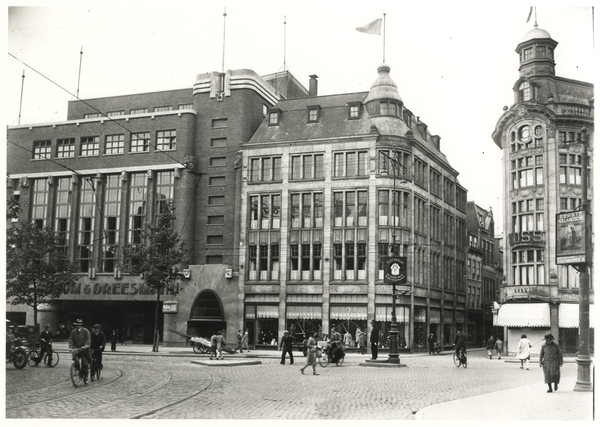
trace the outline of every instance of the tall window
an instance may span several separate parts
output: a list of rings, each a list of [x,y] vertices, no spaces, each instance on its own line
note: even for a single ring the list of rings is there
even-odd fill
[[[62,139],[57,139],[57,145],[56,158],[70,158],[74,157],[75,153],[75,138],[64,138]]]
[[[150,136],[149,132],[140,132],[131,134],[131,139],[130,152],[149,152],[149,146]]]
[[[123,154],[124,150],[124,134],[118,134],[116,135],[107,135],[106,138],[105,150],[105,154]]]
[[[577,155],[561,153],[559,156],[559,183],[564,184],[581,185],[581,155]]]
[[[415,157],[414,166],[414,182],[427,189],[427,164],[421,160]]]
[[[519,101],[524,102],[522,101],[527,101],[531,100],[531,88],[529,83],[527,82],[523,82],[519,87]]]
[[[81,156],[95,156],[99,155],[99,136],[92,136],[88,137],[81,137]]]
[[[281,194],[263,194],[261,195],[251,195],[249,201],[250,214],[249,219],[248,246],[248,280],[274,281],[279,279],[279,250],[281,203]]]
[[[512,203],[512,233],[528,231],[544,231],[544,199],[532,199],[522,200]]]
[[[321,251],[323,232],[323,192],[306,192],[304,193],[290,193],[290,217],[291,221],[289,234],[290,254],[290,280],[322,280]]]
[[[410,153],[399,151],[389,151],[383,150],[379,152],[379,174],[386,174],[389,176],[395,176],[402,179],[409,179],[408,175],[411,170],[411,157]],[[388,156],[395,159],[395,163],[389,160]]]
[[[511,161],[511,172],[513,189],[543,184],[543,156],[526,156]]]
[[[47,159],[51,158],[51,140],[44,140],[42,141],[34,141],[33,150],[33,160],[40,159]]]
[[[281,156],[269,157],[251,158],[249,161],[249,178],[250,182],[269,181],[281,181],[282,177],[281,172]]]
[[[323,154],[309,154],[305,155],[292,155],[292,179],[314,179],[323,178]]]
[[[56,206],[55,229],[58,236],[58,244],[57,250],[67,255],[69,244],[71,209],[71,192],[72,185],[70,177],[57,178],[56,189]]]
[[[332,238],[334,259],[333,270],[333,280],[366,280],[366,255],[367,233],[367,212],[368,194],[366,190],[347,190],[345,191],[334,191],[333,196],[334,205],[333,240]]]
[[[92,266],[93,260],[94,226],[96,206],[96,197],[94,189],[93,177],[88,177],[82,180],[81,185],[79,207],[78,233],[77,248],[77,261],[80,272],[87,272]]]
[[[156,202],[155,215],[161,214],[165,208],[166,204],[174,199],[174,173],[171,171],[162,171],[156,173],[156,196],[155,198]]]
[[[101,271],[106,272],[113,272],[117,261],[117,251],[119,244],[120,214],[121,200],[121,179],[120,175],[106,175],[105,180],[104,205],[103,219],[104,225]]]
[[[40,229],[46,226],[48,213],[48,178],[43,178],[41,179],[35,179],[33,183],[32,212],[31,218],[34,224]]]
[[[517,250],[512,252],[513,282],[514,286],[525,285],[539,285],[544,284],[544,251],[539,249],[527,249],[523,250]]]
[[[441,173],[430,167],[429,182],[429,188],[430,192],[438,197],[442,195],[442,177]]]
[[[354,151],[352,152],[348,152],[334,153],[334,177],[344,177],[367,176],[368,164],[368,151]]]
[[[165,131],[157,131],[156,148],[158,150],[176,150],[176,130],[169,130]]]
[[[138,244],[142,243],[142,235],[146,212],[147,179],[145,173],[132,173],[129,180],[130,184],[129,193],[129,207],[128,242],[131,244]]]

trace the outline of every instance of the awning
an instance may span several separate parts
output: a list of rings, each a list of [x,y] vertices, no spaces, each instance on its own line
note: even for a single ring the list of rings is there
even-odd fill
[[[376,306],[375,320],[377,321],[390,322],[392,318],[392,306]],[[397,323],[405,323],[409,322],[410,318],[410,307],[396,306],[396,319]]]
[[[287,308],[286,319],[304,319],[308,320],[313,319],[322,319],[322,306],[298,306],[288,305]]]
[[[559,306],[558,316],[559,328],[579,328],[579,304],[573,304],[561,303]],[[594,305],[590,303],[589,308],[589,324],[590,328],[594,328],[594,321],[593,323],[594,315]]]
[[[501,304],[498,314],[497,323],[493,326],[521,327],[551,327],[550,316],[550,308],[548,303],[532,303],[512,304]]]
[[[256,317],[259,318],[278,318],[279,316],[279,307],[276,305],[258,305],[256,311]]]
[[[362,306],[330,306],[330,320],[367,320],[367,306],[366,305]]]

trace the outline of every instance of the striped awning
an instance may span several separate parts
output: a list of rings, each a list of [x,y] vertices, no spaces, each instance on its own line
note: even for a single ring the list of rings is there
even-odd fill
[[[278,318],[279,316],[279,307],[276,305],[259,305],[256,309],[256,318]]]
[[[550,314],[550,308],[548,303],[532,303],[512,304],[502,304],[499,310],[496,324],[493,326],[522,327],[551,327]]]
[[[562,328],[579,328],[579,304],[571,304],[563,303],[559,305],[558,317],[559,327]],[[590,303],[589,308],[589,324],[590,328],[594,328],[594,321],[593,323],[594,315],[594,305]]]
[[[363,306],[330,306],[330,320],[367,320],[367,305]]]
[[[298,306],[288,305],[287,310],[286,319],[304,319],[308,320],[313,319],[322,319],[322,306]]]
[[[391,322],[392,316],[392,306],[376,306],[375,320],[385,322]],[[410,321],[410,308],[402,306],[396,306],[396,319],[397,323],[406,323]]]

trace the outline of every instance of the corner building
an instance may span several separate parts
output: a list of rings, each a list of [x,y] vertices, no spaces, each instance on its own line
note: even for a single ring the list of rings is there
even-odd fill
[[[392,313],[392,286],[383,282],[383,261],[391,255],[407,257],[407,283],[397,286],[396,312],[401,351],[426,349],[429,331],[451,346],[457,328],[465,328],[465,290],[467,190],[458,183],[457,174],[440,149],[440,137],[429,132],[427,125],[406,108],[390,75],[390,67],[384,63],[378,69],[378,75],[369,92],[354,93],[281,100],[268,110],[267,117],[250,140],[242,144],[239,275],[239,311],[255,345],[266,345],[279,338],[286,328],[300,341],[315,331],[329,334],[333,328],[347,337],[349,345],[355,346],[359,331],[371,333],[371,320],[377,321],[381,329],[380,346],[386,348]]]
[[[40,307],[39,324],[48,323],[66,339],[74,319],[82,318],[87,326],[98,323],[109,333],[116,328],[122,341],[152,343],[156,295],[150,295],[141,278],[118,270],[123,260],[119,250],[123,245],[140,243],[143,226],[154,219],[164,203],[170,200],[174,202],[176,213],[175,227],[189,251],[189,274],[161,296],[164,314],[160,320],[161,337],[165,344],[181,344],[185,340],[171,331],[208,337],[220,328],[232,337],[238,328],[237,291],[239,224],[238,150],[240,142],[248,141],[264,119],[267,109],[284,96],[308,96],[308,91],[286,72],[261,77],[252,71],[245,69],[197,75],[193,88],[74,101],[69,102],[67,121],[8,127],[8,164],[7,195],[18,200],[22,209],[17,221],[33,221],[41,227],[49,225],[63,236],[62,248],[77,266],[79,283],[65,292],[53,305]],[[32,314],[27,307],[7,305],[7,318],[18,324],[31,324]]]
[[[579,302],[579,278],[574,266],[556,265],[556,214],[576,210],[585,196],[591,202],[593,193],[594,149],[594,97],[592,84],[555,75],[555,52],[558,42],[537,25],[523,37],[516,49],[519,59],[519,77],[513,86],[514,104],[499,118],[492,137],[503,153],[504,247],[504,264],[505,279],[500,289],[500,304],[495,325],[504,327],[508,353],[515,352],[521,334],[525,333],[534,345],[533,352],[539,352],[544,334],[551,332],[564,351],[573,352],[578,350]],[[589,193],[582,195],[581,143],[583,127],[587,129]],[[590,315],[594,312],[593,269],[590,269]],[[589,325],[593,328],[593,315]]]

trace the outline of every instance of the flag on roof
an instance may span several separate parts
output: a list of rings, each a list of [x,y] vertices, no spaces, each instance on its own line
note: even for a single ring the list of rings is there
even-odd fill
[[[374,34],[379,35],[381,34],[382,18],[379,18],[363,26],[359,27],[356,28],[357,31],[362,32],[368,34]]]

